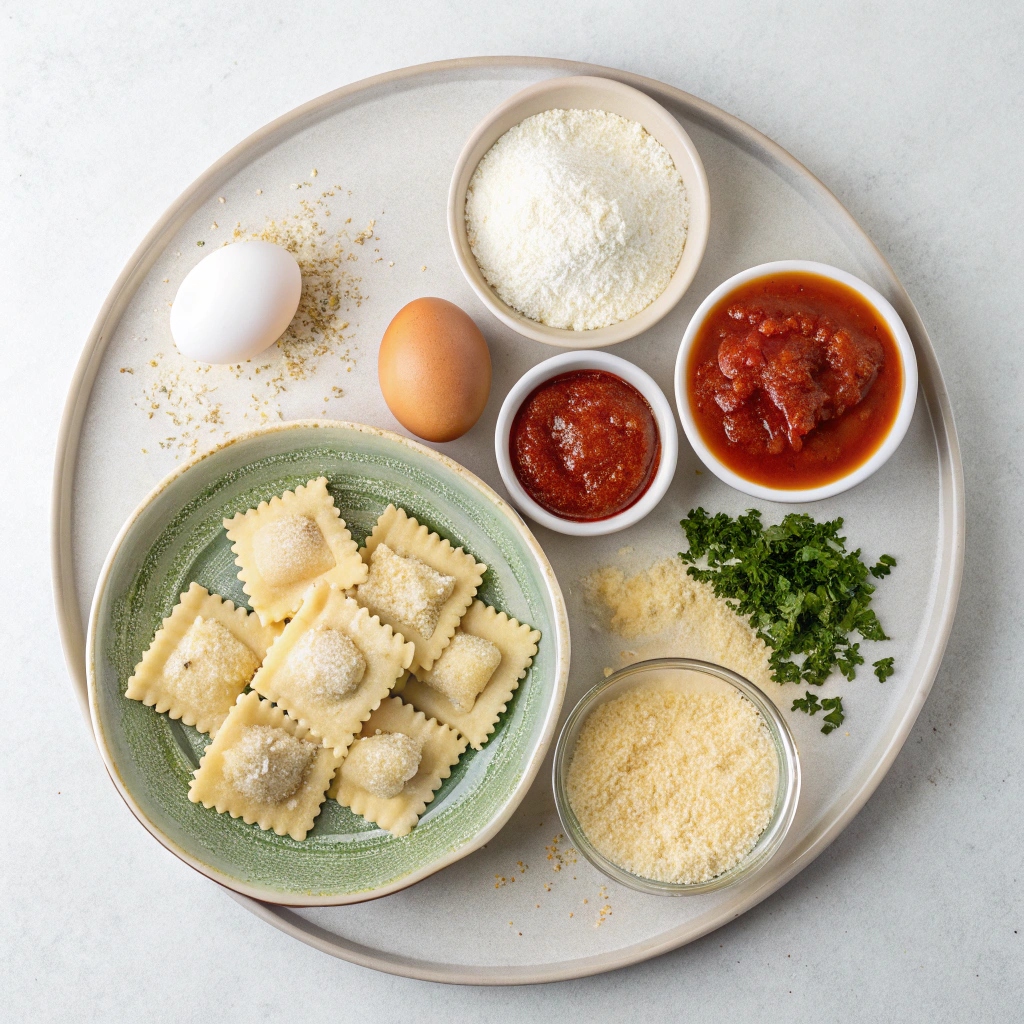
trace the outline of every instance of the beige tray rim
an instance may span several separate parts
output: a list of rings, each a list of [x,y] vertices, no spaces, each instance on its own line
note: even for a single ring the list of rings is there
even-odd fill
[[[909,330],[918,354],[921,392],[935,436],[939,465],[941,559],[933,590],[935,597],[926,632],[925,655],[914,668],[915,678],[887,736],[877,745],[874,769],[834,800],[838,811],[763,875],[759,887],[658,936],[599,955],[560,962],[515,966],[454,965],[409,958],[339,939],[286,909],[230,893],[257,916],[315,948],[357,964],[390,973],[430,981],[472,985],[507,985],[552,982],[594,975],[644,961],[698,939],[749,910],[791,879],[827,848],[857,814],[884,777],[908,737],[935,679],[953,624],[963,569],[965,530],[964,474],[952,409],[933,346],[917,310],[885,258],[841,203],[804,165],[762,133],[710,103],[674,87],[637,74],[558,58],[504,56],[462,58],[408,67],[365,79],[318,97],[266,125],[228,152],[181,194],[146,237],[123,270],[100,311],[72,379],[57,441],[51,502],[52,579],[59,630],[72,685],[88,721],[84,620],[74,587],[71,510],[81,428],[104,349],[124,309],[169,238],[221,182],[281,141],[366,92],[412,89],[437,75],[467,75],[527,68],[557,75],[599,75],[630,85],[685,111],[686,115],[776,171],[870,262],[889,285],[889,297]]]

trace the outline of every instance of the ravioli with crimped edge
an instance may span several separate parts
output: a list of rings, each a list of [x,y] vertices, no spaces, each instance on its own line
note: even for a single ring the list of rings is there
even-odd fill
[[[540,632],[477,600],[465,614],[451,643],[428,671],[418,670],[401,685],[402,697],[419,710],[456,730],[476,749],[481,749],[489,738],[536,654]]]
[[[355,590],[355,599],[415,646],[413,668],[429,669],[450,641],[463,615],[476,594],[487,567],[461,548],[454,548],[449,540],[440,538],[401,509],[390,504],[379,518],[360,553],[368,568],[368,577]]]
[[[359,555],[358,548],[327,489],[327,478],[320,477],[224,521],[224,525],[240,570],[238,576],[254,610],[264,624],[281,621],[297,613],[307,589],[315,582],[322,581],[346,589],[364,581],[368,571]]]
[[[212,736],[216,733],[239,695],[249,683],[281,629],[279,625],[263,626],[256,615],[250,613],[193,582],[161,626],[128,682],[126,696]]]
[[[381,704],[363,726],[360,738],[354,741],[334,780],[329,794],[341,804],[396,836],[408,835],[464,751],[467,743],[452,729],[429,718],[398,697],[392,697]]]
[[[308,730],[253,691],[239,697],[213,742],[206,748],[188,792],[190,800],[281,835],[288,835],[298,841],[304,840],[319,813],[338,763],[332,751],[308,739]]]
[[[301,607],[270,649],[263,664],[251,682],[252,688],[284,709],[338,756],[343,755],[362,724],[390,691],[396,680],[412,662],[414,646],[331,584],[319,582],[309,590]]]

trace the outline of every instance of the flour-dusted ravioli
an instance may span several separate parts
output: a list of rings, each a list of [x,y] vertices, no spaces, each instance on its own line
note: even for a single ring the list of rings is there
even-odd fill
[[[461,548],[455,549],[447,539],[443,539],[391,504],[380,517],[360,554],[369,568],[369,576],[356,590],[356,600],[415,645],[413,668],[428,669],[448,644],[462,616],[476,594],[486,567]]]
[[[326,477],[321,477],[260,505],[223,522],[240,570],[238,576],[253,608],[263,623],[278,622],[293,615],[301,605],[304,594],[314,582],[322,581],[346,589],[362,582],[368,571],[328,490]]]
[[[396,836],[404,836],[411,831],[465,749],[467,743],[455,731],[425,716],[396,696],[381,703],[363,725],[361,737],[354,742],[336,775],[329,794],[343,805]],[[419,760],[414,758],[414,748],[418,748]],[[408,774],[415,760],[415,774]]]
[[[476,749],[480,749],[490,736],[536,653],[540,632],[478,601],[474,601],[462,620],[456,636],[429,671],[420,671],[406,680],[401,690],[403,698],[419,710],[456,730]],[[460,636],[486,641],[486,644],[457,643]],[[493,654],[489,648],[494,648],[501,655],[497,665],[491,669]],[[478,686],[482,687],[466,710],[472,691]]]
[[[302,841],[312,827],[338,764],[333,752],[308,739],[308,730],[253,691],[239,697],[200,762],[188,794],[190,800],[268,830]]]
[[[422,681],[446,698],[459,713],[469,713],[500,663],[502,656],[500,648],[488,639],[457,629],[449,645],[443,652],[430,671],[422,674]]]
[[[127,684],[126,695],[210,735],[215,734],[240,694],[249,683],[282,627],[278,625],[263,626],[256,615],[250,613],[193,582],[161,626]]]
[[[381,799],[390,799],[398,796],[419,771],[423,753],[423,739],[400,732],[383,733],[378,730],[373,736],[363,737],[354,742],[345,759],[347,782]]]
[[[311,588],[297,613],[274,643],[251,684],[252,688],[284,709],[340,758],[364,722],[411,663],[415,648],[358,603],[331,585],[320,581]]]
[[[442,611],[454,592],[456,581],[454,576],[442,574],[414,556],[403,556],[393,551],[386,542],[381,542],[371,554],[368,579],[359,587],[363,603],[370,604],[427,639],[433,636]]]

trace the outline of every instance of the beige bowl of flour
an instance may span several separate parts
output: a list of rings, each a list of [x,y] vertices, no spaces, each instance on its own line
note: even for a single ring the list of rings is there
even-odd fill
[[[688,134],[666,108],[641,91],[609,79],[583,76],[547,80],[521,91],[497,107],[474,131],[460,154],[453,173],[448,202],[448,226],[455,257],[466,278],[483,303],[499,319],[521,335],[543,343],[569,348],[592,348],[612,345],[635,337],[658,322],[678,303],[695,277],[704,253],[709,232],[710,200],[706,175],[699,155]],[[530,318],[503,301],[485,278],[471,247],[466,220],[467,191],[479,163],[505,133],[533,115],[553,109],[606,111],[639,123],[668,152],[684,183],[688,205],[688,227],[681,257],[664,290],[638,313],[608,326],[579,330],[551,326]]]

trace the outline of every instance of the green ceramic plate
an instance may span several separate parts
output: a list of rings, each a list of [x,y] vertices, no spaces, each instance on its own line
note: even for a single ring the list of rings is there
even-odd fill
[[[306,420],[242,436],[181,468],[162,482],[129,519],[116,540],[99,579],[91,613],[88,646],[89,694],[94,730],[111,777],[135,815],[168,849],[211,878],[258,899],[293,905],[330,905],[366,900],[410,885],[478,848],[499,830],[525,795],[550,743],[564,694],[569,662],[568,624],[559,585],[541,548],[516,513],[490,488],[464,468],[424,446],[389,432],[357,424]],[[328,799],[306,841],[297,843],[188,801],[188,783],[208,740],[193,729],[124,697],[127,681],[160,624],[191,581],[247,607],[221,520],[319,475],[327,475],[332,495],[354,537],[361,542],[390,501],[489,565],[478,597],[542,631],[537,657],[488,744],[479,753],[468,749],[410,836],[396,838]]]

